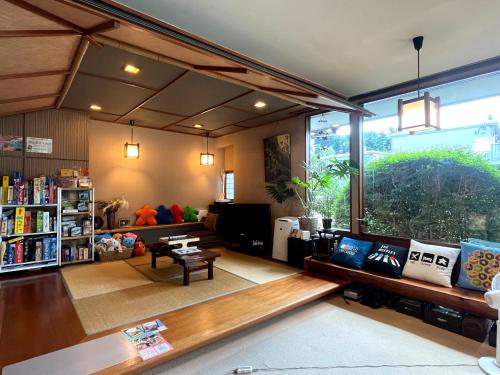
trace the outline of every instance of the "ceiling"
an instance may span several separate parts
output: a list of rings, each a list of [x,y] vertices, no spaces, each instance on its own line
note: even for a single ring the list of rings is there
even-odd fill
[[[421,54],[421,72],[423,76],[461,66],[500,55],[500,1],[496,0],[330,0],[315,0],[311,2],[300,0],[255,0],[251,1],[217,0],[186,1],[182,0],[117,0],[121,3],[244,54],[327,87],[348,97],[413,79],[416,75],[416,55],[410,40],[415,36],[422,34],[425,38]]]
[[[62,104],[62,108],[88,110],[93,103],[103,108],[99,111],[91,111],[92,118],[126,124],[133,120],[139,126],[199,135],[209,132],[213,138],[269,122],[289,117],[295,112],[307,108],[270,95],[187,70],[109,46],[101,48],[92,45],[88,49],[67,95]],[[141,72],[136,75],[125,72],[123,68],[127,63],[141,68]],[[254,104],[260,100],[266,103],[265,108],[255,108]],[[193,127],[197,125],[204,125],[201,129]]]
[[[154,20],[143,23],[144,15],[131,12],[114,12],[116,4],[110,1],[91,1],[84,5],[78,0],[0,0],[0,116],[52,108],[62,108],[89,111],[92,118],[127,125],[133,119],[136,126],[196,135],[220,136],[314,111],[333,110],[362,113],[363,110],[336,93],[302,79],[227,50],[217,45]],[[138,74],[127,73],[122,69],[127,63],[141,68]],[[257,108],[253,105],[259,101],[266,103],[265,107]],[[89,109],[93,104],[101,108],[95,111]]]

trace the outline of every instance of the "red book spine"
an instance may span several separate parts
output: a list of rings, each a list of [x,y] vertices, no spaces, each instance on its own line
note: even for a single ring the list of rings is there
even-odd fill
[[[15,263],[22,263],[23,261],[23,251],[24,253],[23,245],[23,241],[19,241],[21,240],[15,242]]]
[[[26,211],[25,214],[24,229],[24,233],[31,233],[32,223],[31,211]]]

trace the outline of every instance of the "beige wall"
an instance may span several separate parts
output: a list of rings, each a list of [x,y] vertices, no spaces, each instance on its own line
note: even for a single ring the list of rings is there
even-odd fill
[[[292,176],[299,176],[304,177],[305,173],[300,163],[305,160],[306,148],[305,131],[306,121],[304,115],[290,119],[239,132],[215,139],[218,148],[233,146],[233,168],[235,175],[235,202],[244,203],[272,203],[272,214],[273,218],[290,215],[297,216],[301,214],[299,207],[295,202],[290,200],[282,205],[277,203],[270,198],[265,190],[264,161],[264,149],[263,140],[268,137],[286,133],[291,134],[291,152]]]
[[[216,150],[215,167],[199,166],[199,154],[205,147],[205,138],[141,128],[134,129],[134,141],[140,142],[140,159],[124,159],[124,143],[130,140],[130,127],[99,121],[92,120],[90,124],[89,167],[96,191],[96,200],[106,200],[123,196],[130,202],[130,210],[118,212],[119,217],[133,217],[134,211],[145,204],[149,204],[155,207],[161,204],[171,205],[176,203],[183,207],[188,204],[196,208],[205,208],[217,198],[222,186],[220,175],[224,158],[222,150]],[[210,140],[210,151],[214,152],[214,142]]]

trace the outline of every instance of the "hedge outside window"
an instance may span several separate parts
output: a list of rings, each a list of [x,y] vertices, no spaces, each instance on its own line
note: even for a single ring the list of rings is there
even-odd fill
[[[364,104],[367,109],[378,114],[375,118],[365,120],[363,127],[364,137],[364,224],[362,229],[366,232],[456,243],[472,236],[498,242],[500,237],[500,73],[493,73],[429,89],[432,96],[440,96],[442,101],[441,114],[441,131],[429,130],[413,134],[397,132],[397,99],[413,97],[415,93]],[[338,213],[339,221],[349,222],[349,211]]]

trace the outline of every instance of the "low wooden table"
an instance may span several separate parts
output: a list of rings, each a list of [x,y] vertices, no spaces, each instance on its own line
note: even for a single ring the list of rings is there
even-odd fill
[[[211,280],[214,278],[213,273],[213,265],[215,258],[221,256],[220,252],[215,251],[205,250],[200,251],[202,252],[191,255],[178,255],[170,251],[169,255],[173,260],[174,264],[178,264],[182,266],[184,271],[183,280],[184,287],[185,286],[189,285],[190,279],[190,273],[195,271],[204,269],[208,269],[208,279]]]
[[[201,250],[201,252],[191,255],[179,255],[172,252],[173,247],[162,243],[149,244],[148,247],[152,255],[151,267],[156,269],[156,258],[162,256],[167,256],[173,259],[174,264],[178,264],[182,266],[184,271],[183,283],[185,286],[189,285],[190,279],[190,273],[199,270],[208,269],[208,278],[209,280],[213,279],[213,265],[215,258],[221,256],[220,252],[208,250]]]

